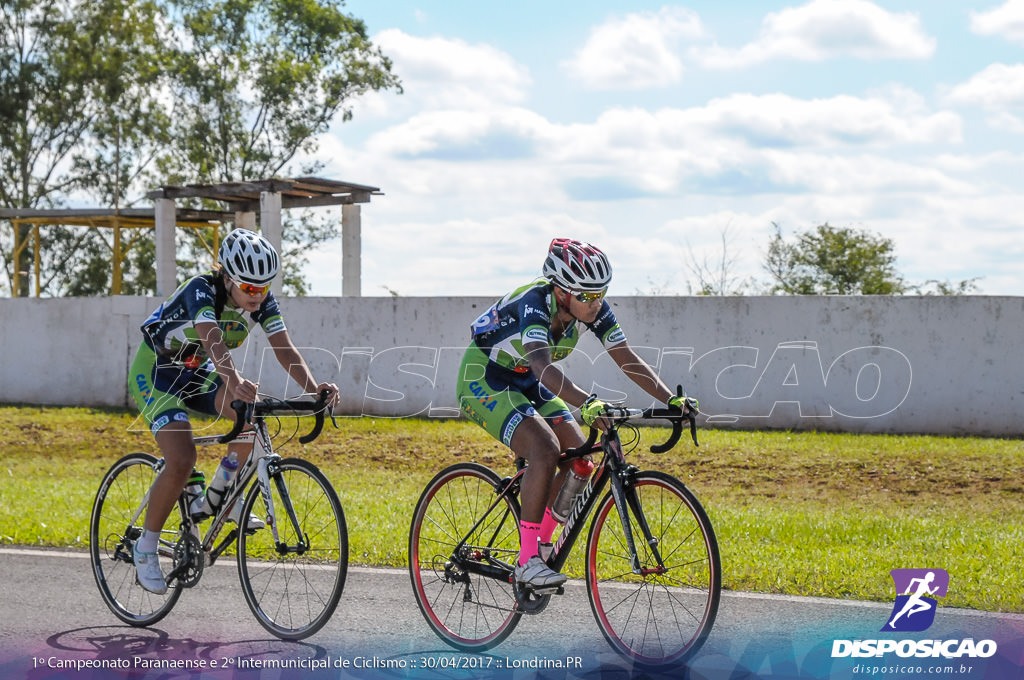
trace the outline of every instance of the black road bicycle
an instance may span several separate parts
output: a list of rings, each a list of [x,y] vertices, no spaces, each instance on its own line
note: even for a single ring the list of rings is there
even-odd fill
[[[554,570],[561,571],[589,516],[593,515],[585,550],[585,580],[591,608],[604,637],[616,651],[640,665],[656,667],[682,662],[696,652],[708,637],[716,618],[721,588],[721,568],[717,541],[709,518],[694,494],[676,477],[657,471],[642,471],[626,461],[619,430],[633,431],[629,444],[636,445],[640,435],[630,421],[641,419],[667,419],[673,426],[667,442],[650,447],[655,454],[670,450],[679,440],[684,419],[689,422],[691,436],[696,445],[696,401],[687,399],[687,410],[608,407],[604,415],[612,426],[596,445],[598,430],[591,428],[588,443],[565,453],[564,460],[599,452],[603,454],[589,483],[578,496],[546,562]],[[438,473],[427,485],[417,504],[410,529],[409,556],[411,580],[419,608],[435,633],[451,646],[468,651],[482,651],[497,645],[511,633],[523,614],[540,613],[552,596],[520,588],[512,575],[519,554],[520,484],[527,462],[519,458],[514,476],[502,478],[486,466],[471,462],[455,464]]]
[[[203,536],[196,521],[190,516],[187,495],[183,492],[162,530],[158,550],[165,568],[168,591],[160,596],[145,590],[137,581],[132,546],[141,535],[151,485],[164,468],[164,460],[147,453],[131,453],[118,460],[104,476],[94,501],[90,523],[90,556],[95,579],[104,601],[117,618],[133,626],[149,626],[167,616],[185,589],[196,585],[206,569],[233,545],[239,578],[247,604],[264,629],[283,639],[304,639],[321,629],[334,613],[345,583],[348,560],[347,530],[341,503],[328,478],[312,463],[298,458],[283,458],[275,453],[266,418],[278,414],[312,413],[315,417],[314,428],[299,440],[308,444],[321,433],[327,409],[325,393],[317,399],[295,400],[262,399],[254,404],[232,402],[237,415],[233,430],[222,436],[196,436],[196,446],[219,445],[233,440],[255,442],[253,451],[225,491],[222,503]],[[234,503],[243,503],[238,526],[233,528],[217,543]],[[247,526],[250,514],[255,512],[265,517],[266,527],[256,530]]]

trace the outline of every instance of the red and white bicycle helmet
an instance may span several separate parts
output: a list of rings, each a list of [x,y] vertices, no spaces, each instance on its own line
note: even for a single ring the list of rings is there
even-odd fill
[[[229,277],[240,282],[260,286],[269,285],[279,272],[279,258],[276,251],[267,239],[252,231],[240,227],[230,232],[224,239],[219,249],[218,260]]]
[[[549,246],[548,254],[543,267],[543,275],[564,289],[574,291],[596,292],[606,289],[611,281],[612,271],[606,255],[595,246],[576,240],[564,238],[554,238]]]

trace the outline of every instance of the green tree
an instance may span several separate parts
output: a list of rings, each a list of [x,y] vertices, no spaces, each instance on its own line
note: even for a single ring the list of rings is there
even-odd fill
[[[74,191],[84,191],[104,208],[129,207],[155,185],[249,180],[284,174],[311,174],[322,168],[316,164],[295,168],[296,155],[314,153],[318,136],[336,119],[349,120],[354,98],[368,91],[401,87],[388,59],[368,39],[364,23],[342,12],[340,0],[0,0],[0,208],[60,208]],[[47,276],[43,289],[50,294],[103,294],[109,286],[109,245],[96,230],[45,228],[41,252]],[[288,218],[285,225],[285,266],[290,290],[302,293],[305,285],[294,263],[315,243],[337,236],[338,225],[304,229],[306,217]],[[125,266],[124,292],[143,292],[152,286],[153,269],[138,257],[152,251],[152,239],[144,238]],[[15,258],[10,237],[1,237],[0,248],[9,282],[15,271],[28,271],[35,254],[28,247]],[[183,234],[183,259],[194,264],[204,252],[198,240]],[[13,294],[28,294],[27,276]],[[20,227],[19,239],[26,237],[28,227]]]
[[[339,0],[178,0],[175,9],[185,36],[175,54],[176,102],[174,137],[177,141],[174,167],[168,168],[198,182],[216,182],[274,176],[284,170],[299,151],[310,152],[316,149],[316,136],[326,131],[339,113],[343,122],[351,118],[353,99],[371,90],[401,87],[391,71],[391,62],[369,40],[364,22],[343,13]]]
[[[72,192],[85,192],[102,207],[126,207],[128,191],[146,181],[145,172],[165,146],[169,118],[160,100],[165,36],[161,34],[162,12],[156,3],[136,0],[48,1],[0,0],[0,159],[0,201],[6,209],[63,207]],[[110,290],[110,238],[96,230],[50,226],[41,229],[40,261],[45,275],[40,288],[51,294],[100,294]],[[13,271],[27,272],[36,255],[32,241],[14,258],[13,240],[7,240],[3,252],[8,281],[13,279]],[[28,276],[19,280],[18,295],[28,294]],[[29,226],[18,226],[17,241],[25,241]],[[126,292],[134,292],[129,278]]]
[[[68,17],[72,9],[69,3],[58,0],[0,0],[0,206],[7,208],[42,208],[60,205],[75,186],[75,177],[65,169],[95,118],[96,108],[91,101],[90,68],[81,58],[84,47],[82,37]],[[13,253],[13,242],[4,242],[5,271],[13,289],[13,271],[27,272],[35,255],[30,246],[18,253]],[[15,240],[26,241],[30,226],[19,224]],[[28,277],[23,277],[14,295],[27,295],[29,283]]]
[[[893,240],[866,231],[834,227],[825,223],[810,231],[797,234],[793,241],[787,241],[776,223],[764,262],[764,268],[772,278],[770,292],[803,295],[890,295],[905,293],[910,288],[895,268],[896,259]]]

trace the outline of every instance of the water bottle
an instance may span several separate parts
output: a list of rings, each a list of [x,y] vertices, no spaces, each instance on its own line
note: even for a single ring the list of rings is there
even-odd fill
[[[205,478],[204,473],[194,467],[186,485],[185,490],[187,505],[192,515],[196,515],[200,513],[204,502],[205,482]]]
[[[236,452],[232,452],[227,456],[223,458],[206,492],[206,501],[204,505],[204,511],[211,515],[216,514],[222,503],[225,490],[235,475],[239,464]]]
[[[593,461],[583,458],[577,458],[572,463],[557,497],[551,508],[552,515],[560,524],[565,522],[576,498],[586,485],[594,469]]]

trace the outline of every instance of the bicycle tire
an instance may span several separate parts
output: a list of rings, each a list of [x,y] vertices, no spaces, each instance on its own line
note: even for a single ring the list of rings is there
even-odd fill
[[[247,529],[248,518],[256,507],[265,508],[258,482],[254,482],[247,493],[241,514],[237,550],[238,573],[246,603],[261,625],[277,637],[289,640],[303,639],[316,633],[329,621],[336,609],[345,584],[348,562],[348,543],[347,528],[341,502],[328,479],[315,465],[302,459],[288,458],[270,464],[270,489],[281,546],[286,546],[286,552],[275,545],[270,525],[250,533]]]
[[[177,583],[169,583],[167,593],[160,595],[147,591],[138,583],[131,548],[143,530],[144,512],[133,522],[132,518],[156,477],[155,465],[159,459],[150,454],[137,452],[123,456],[105,474],[95,497],[90,519],[90,559],[93,573],[103,601],[118,619],[130,625],[140,627],[152,625],[165,617],[174,606],[183,590]],[[172,510],[163,528],[160,552],[164,558],[164,573],[168,572],[167,557],[171,555],[180,535],[185,516],[185,502],[179,497],[176,513]]]
[[[430,628],[449,645],[463,651],[482,651],[497,645],[511,634],[523,614],[517,608],[511,583],[461,569],[457,565],[464,560],[472,560],[482,565],[494,560],[514,566],[519,550],[519,503],[515,497],[507,496],[489,513],[483,514],[496,499],[496,489],[501,481],[496,473],[483,465],[468,462],[453,465],[441,471],[427,484],[416,505],[409,535],[409,569],[416,601]],[[465,537],[469,539],[458,556],[454,550]],[[472,537],[466,535],[479,520],[480,524]]]
[[[668,570],[663,573],[634,574],[622,524],[610,491],[600,502],[589,532],[586,549],[586,583],[591,607],[603,635],[616,651],[641,666],[660,667],[683,662],[700,649],[712,629],[717,613],[721,589],[721,567],[717,541],[710,520],[696,497],[682,482],[668,474],[650,471],[638,473],[626,494],[635,493]],[[630,508],[630,525],[642,569],[655,569],[656,561],[638,526],[635,505]]]

